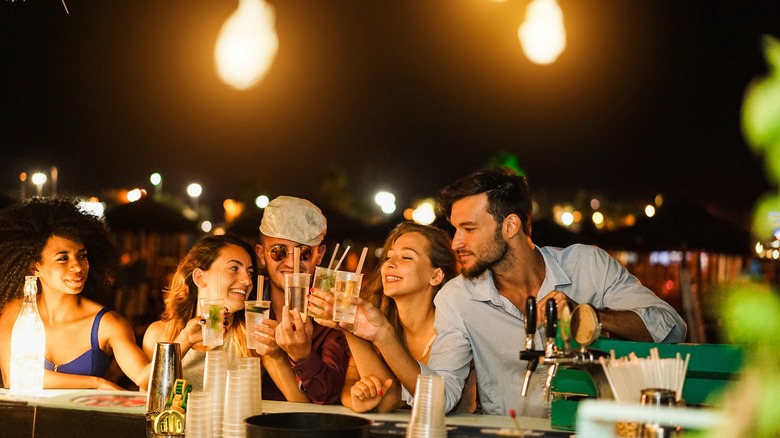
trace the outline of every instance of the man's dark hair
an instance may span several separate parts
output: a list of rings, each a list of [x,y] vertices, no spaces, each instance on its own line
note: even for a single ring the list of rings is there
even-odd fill
[[[532,200],[526,178],[508,168],[495,166],[480,169],[448,186],[441,189],[438,195],[438,201],[439,209],[445,213],[447,218],[450,218],[453,203],[463,198],[484,193],[487,195],[488,205],[488,211],[499,224],[510,214],[517,214],[523,222],[523,231],[527,236],[531,236],[531,224]]]

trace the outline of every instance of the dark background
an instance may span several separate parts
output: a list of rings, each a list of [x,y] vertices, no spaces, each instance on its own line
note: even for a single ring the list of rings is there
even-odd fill
[[[202,203],[216,206],[227,196],[249,202],[259,193],[318,197],[326,175],[347,174],[349,194],[365,199],[381,188],[395,192],[401,209],[505,152],[516,155],[535,191],[594,191],[613,199],[651,199],[655,194],[692,199],[731,216],[749,212],[758,196],[770,190],[763,173],[763,160],[747,147],[740,131],[740,109],[747,84],[767,71],[761,48],[762,34],[780,35],[780,1],[693,0],[561,0],[568,46],[555,64],[535,66],[524,56],[516,35],[527,1],[449,0],[274,0],[280,49],[266,80],[249,91],[235,91],[216,78],[212,52],[219,28],[238,5],[236,1],[201,0],[129,1],[66,0],[70,15],[58,1],[0,1],[0,194],[19,195],[19,172],[59,167],[59,192],[99,196],[109,189],[149,186],[148,177],[153,170],[163,173],[165,191],[183,196],[186,185],[195,180],[203,185]]]

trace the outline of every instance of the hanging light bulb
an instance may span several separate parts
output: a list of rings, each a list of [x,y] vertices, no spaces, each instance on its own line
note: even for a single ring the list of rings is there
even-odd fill
[[[524,52],[531,61],[538,64],[549,64],[555,61],[565,48],[566,42],[566,35],[563,23],[563,14],[556,0],[532,0],[527,7],[525,20],[518,29],[518,35]]]
[[[216,70],[222,81],[236,89],[243,90],[250,88],[258,83],[267,73],[274,59],[278,49],[278,40],[275,29],[275,14],[273,8],[263,0],[240,0],[238,8],[225,22],[220,30],[215,49]]]

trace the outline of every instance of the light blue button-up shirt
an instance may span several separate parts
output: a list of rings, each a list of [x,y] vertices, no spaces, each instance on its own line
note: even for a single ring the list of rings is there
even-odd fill
[[[483,413],[495,415],[506,415],[510,409],[515,409],[519,415],[542,417],[550,413],[542,398],[545,368],[539,365],[526,398],[520,395],[526,362],[519,359],[519,353],[524,347],[524,316],[512,303],[498,292],[493,281],[492,272],[489,270],[476,279],[467,279],[461,276],[449,281],[435,297],[436,312],[435,327],[437,334],[427,366],[421,364],[424,373],[435,373],[444,376],[447,412],[458,402],[472,358],[474,360],[479,394]],[[545,278],[537,294],[538,301],[554,290],[561,291],[578,303],[588,303],[599,309],[628,310],[636,312],[642,319],[656,342],[680,342],[684,340],[687,328],[683,320],[672,307],[645,287],[616,260],[598,247],[578,244],[566,248],[536,247],[543,256],[546,268]],[[536,335],[536,348],[543,348],[542,327]],[[410,393],[404,391],[406,400],[412,402]]]

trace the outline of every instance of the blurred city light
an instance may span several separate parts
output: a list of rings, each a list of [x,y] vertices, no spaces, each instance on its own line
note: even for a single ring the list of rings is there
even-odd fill
[[[242,214],[245,208],[244,203],[237,201],[233,199],[227,199],[223,201],[223,208],[225,212],[225,220],[227,223],[231,223]]]
[[[139,189],[138,188],[128,191],[127,196],[127,200],[130,202],[134,202],[140,200],[142,197],[143,192]]]
[[[604,217],[602,213],[597,211],[592,214],[592,220],[596,227],[600,229],[604,226]]]
[[[567,227],[572,225],[574,222],[574,215],[570,212],[566,211],[568,212],[563,212],[561,215],[561,224],[562,224]]]
[[[413,210],[412,215],[412,221],[425,225],[429,225],[435,221],[436,217],[434,207],[434,203],[431,201],[423,201]]]
[[[265,77],[272,64],[278,49],[278,39],[275,29],[275,14],[272,6],[261,0],[239,0],[238,8],[223,24],[218,37],[214,53],[217,72],[222,81],[238,90],[244,90],[252,87]]]
[[[255,204],[258,208],[263,209],[268,205],[270,201],[268,196],[264,195],[261,195],[255,198]]]
[[[380,191],[375,195],[374,199],[375,203],[379,205],[382,211],[386,214],[391,214],[395,212],[396,208],[395,202],[396,198],[392,193],[384,191]]]
[[[32,182],[36,187],[38,197],[42,195],[42,188],[43,184],[45,184],[47,180],[47,176],[43,173],[39,172],[37,172],[32,175],[31,180]]]
[[[78,204],[79,208],[99,218],[104,216],[105,208],[105,204],[101,202],[91,200],[89,201],[80,201]]]
[[[652,205],[647,205],[644,210],[646,216],[648,217],[652,217],[655,215],[656,211],[654,206]]]
[[[155,187],[154,192],[155,198],[159,198],[162,192],[162,177],[160,173],[155,172],[150,175],[150,180],[151,184]]]
[[[525,20],[518,28],[518,37],[524,52],[531,62],[538,64],[552,64],[563,51],[566,45],[566,34],[563,22],[563,13],[555,0],[533,0],[527,5]]]
[[[212,229],[213,226],[211,222],[209,221],[203,221],[200,226],[201,230],[206,233],[209,233]]]
[[[191,198],[193,202],[193,208],[196,214],[198,214],[199,208],[199,198],[202,193],[202,188],[200,184],[196,183],[193,183],[188,186],[186,190],[188,194]]]

